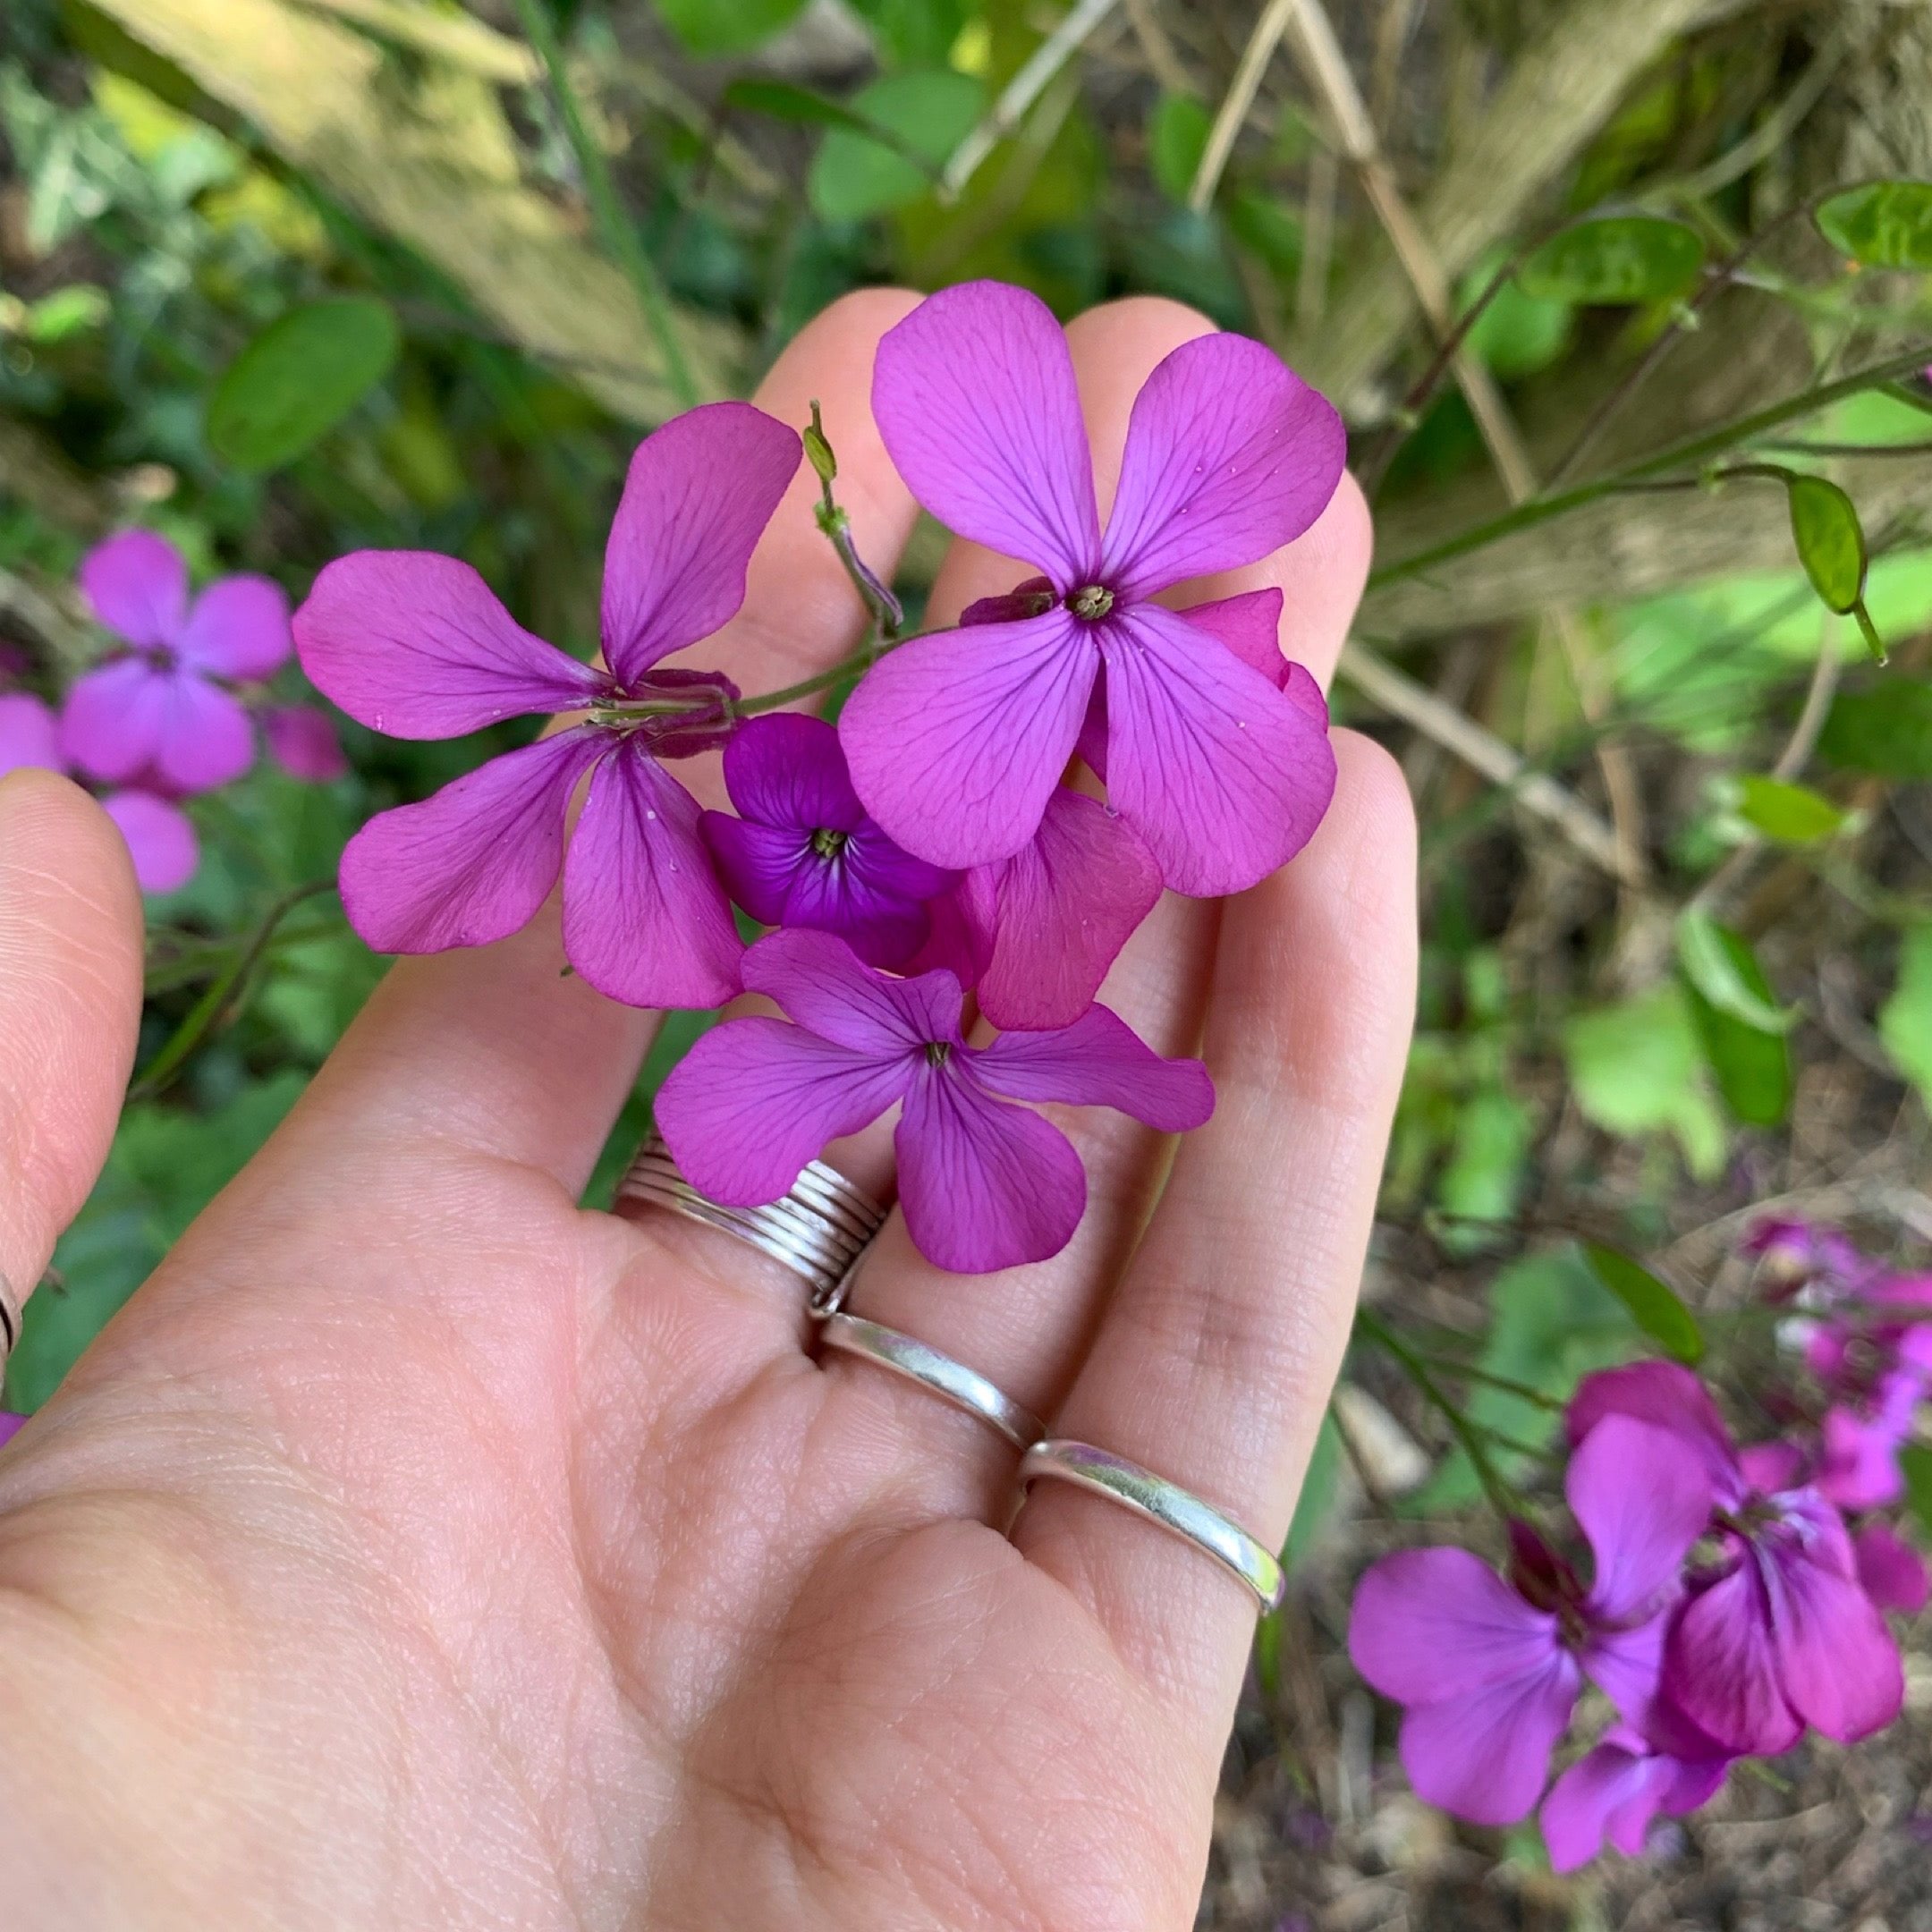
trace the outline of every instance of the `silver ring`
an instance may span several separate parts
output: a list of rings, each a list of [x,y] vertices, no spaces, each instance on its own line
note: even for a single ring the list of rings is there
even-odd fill
[[[715,1202],[684,1180],[660,1134],[654,1128],[639,1149],[616,1190],[616,1200],[646,1200],[748,1242],[811,1284],[814,1308],[835,1296],[846,1276],[884,1220],[886,1212],[846,1177],[819,1161],[809,1162],[786,1195],[771,1203],[745,1208]]]
[[[896,1375],[918,1384],[950,1403],[978,1417],[1017,1449],[1024,1452],[1045,1436],[1045,1426],[1030,1411],[974,1370],[911,1336],[855,1315],[835,1311],[820,1318],[823,1345],[862,1357]]]
[[[0,1273],[0,1366],[4,1366],[20,1339],[23,1317],[22,1302],[5,1275]]]
[[[1239,1526],[1186,1489],[1125,1459],[1085,1444],[1063,1438],[1034,1443],[1023,1457],[1019,1472],[1022,1490],[1038,1478],[1055,1477],[1123,1504],[1204,1551],[1241,1580],[1256,1595],[1265,1614],[1280,1604],[1285,1581],[1280,1563],[1271,1551]]]

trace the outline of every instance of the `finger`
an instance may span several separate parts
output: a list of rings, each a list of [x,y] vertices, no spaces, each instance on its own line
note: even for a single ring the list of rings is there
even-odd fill
[[[1218,1092],[1214,1119],[1183,1142],[1155,1219],[1113,1301],[1052,1432],[1119,1453],[1193,1491],[1274,1548],[1280,1546],[1347,1335],[1411,1023],[1416,953],[1413,818],[1399,768],[1372,741],[1338,732],[1340,784],[1326,820],[1298,861],[1225,906],[1204,1051]],[[1125,1652],[1199,1717],[1203,1750],[1219,1750],[1254,1630],[1254,1597],[1210,1559],[1107,1500],[1049,1479],[1036,1483],[1013,1531],[1018,1546],[1084,1599]]]
[[[84,1202],[107,1156],[135,1050],[141,1002],[142,909],[124,842],[105,812],[78,787],[51,773],[22,768],[0,780],[0,1150],[8,1181],[0,1192],[0,1268],[17,1296],[27,1295],[44,1272],[56,1239]]]
[[[1106,1110],[1045,1109],[1080,1153],[1089,1177],[1088,1209],[1070,1246],[1052,1260],[993,1275],[960,1279],[922,1260],[896,1213],[873,1245],[851,1291],[853,1310],[914,1335],[976,1369],[1037,1414],[1050,1414],[1063,1396],[1114,1282],[1146,1223],[1172,1148],[1166,1138]],[[1010,1494],[1013,1452],[985,1426],[864,1361],[829,1356],[827,1368],[849,1386],[852,1401],[883,1410],[902,1453],[911,1508],[941,1513],[1001,1514]],[[1187,589],[1179,604],[1278,584],[1296,621],[1298,655],[1326,681],[1338,654],[1367,571],[1370,543],[1366,505],[1347,478],[1326,513],[1301,539],[1245,571]],[[1160,1054],[1193,1054],[1199,1038],[1220,906],[1167,894],[1123,950],[1098,996]],[[1133,298],[1088,313],[1068,327],[1103,506],[1112,498],[1133,398],[1154,367],[1174,348],[1213,326],[1194,310],[1162,299]],[[955,545],[934,589],[934,610],[943,622],[972,598],[1008,589],[1030,569],[965,543]]]

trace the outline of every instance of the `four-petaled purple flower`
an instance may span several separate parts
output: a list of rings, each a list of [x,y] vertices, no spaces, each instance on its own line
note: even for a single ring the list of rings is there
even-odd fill
[[[834,726],[820,719],[791,713],[750,719],[738,730],[724,754],[724,778],[738,818],[710,810],[701,816],[702,833],[732,899],[767,926],[811,928],[841,936],[869,966],[902,969],[926,942],[930,922],[925,903],[950,888],[955,876],[901,851],[866,814],[852,787]]]
[[[1576,1870],[1596,1857],[1606,1841],[1631,1858],[1642,1854],[1651,1823],[1659,1816],[1680,1817],[1699,1809],[1719,1790],[1734,1758],[1716,1749],[1684,1756],[1657,1749],[1629,1724],[1613,1724],[1590,1750],[1557,1777],[1538,1815],[1553,1868],[1561,1874]]]
[[[953,530],[1046,573],[1043,589],[1013,592],[1011,615],[904,643],[874,665],[847,704],[839,724],[856,789],[869,813],[901,845],[936,864],[964,869],[1008,858],[1032,839],[1095,706],[1104,702],[1108,801],[1149,848],[1170,887],[1204,896],[1244,889],[1280,866],[1309,838],[1334,791],[1335,763],[1325,730],[1267,677],[1184,614],[1154,600],[1184,580],[1253,564],[1305,531],[1328,504],[1343,472],[1346,439],[1337,413],[1260,344],[1229,334],[1187,342],[1158,365],[1135,400],[1111,516],[1103,536],[1072,364],[1062,330],[1038,298],[996,283],[959,284],[930,297],[881,340],[874,371],[873,410],[890,454],[917,498]]]
[[[254,682],[267,678],[286,661],[292,648],[286,597],[278,585],[265,577],[242,573],[216,580],[190,603],[188,567],[179,550],[157,534],[137,529],[107,538],[82,559],[80,586],[97,621],[118,638],[126,649],[72,684],[63,708],[60,745],[65,762],[89,777],[176,796],[212,789],[240,776],[253,761],[256,745],[248,712],[220,680]]]
[[[1666,1623],[1681,1591],[1681,1565],[1709,1519],[1713,1487],[1707,1471],[1672,1434],[1638,1419],[1606,1420],[1572,1457],[1565,1482],[1570,1507],[1595,1556],[1595,1579],[1587,1590],[1568,1565],[1524,1525],[1514,1525],[1509,1581],[1464,1549],[1407,1550],[1382,1559],[1362,1577],[1348,1632],[1351,1656],[1368,1683],[1405,1707],[1399,1741],[1402,1761],[1419,1794],[1473,1822],[1503,1826],[1526,1817],[1543,1792],[1552,1750],[1568,1725],[1586,1675],[1602,1687],[1630,1724],[1643,1724],[1654,1699]]]
[[[790,929],[760,939],[742,958],[744,988],[770,996],[791,1019],[732,1019],[701,1037],[659,1090],[656,1116],[676,1163],[691,1184],[717,1201],[748,1207],[779,1199],[829,1141],[857,1131],[897,1105],[902,1106],[894,1137],[899,1198],[913,1242],[941,1268],[981,1273],[1049,1258],[1070,1241],[1084,1209],[1087,1184],[1079,1156],[1059,1130],[1019,1101],[1110,1106],[1165,1131],[1197,1127],[1212,1113],[1213,1086],[1199,1061],[1161,1059],[1106,1007],[1091,1006],[1074,1025],[1049,1031],[1004,1033],[982,1048],[967,1046],[961,1030],[962,993],[957,978],[943,970],[899,979],[864,966],[844,942],[827,934]]]
[[[697,408],[651,434],[635,452],[607,545],[600,615],[605,671],[582,663],[520,628],[470,566],[434,553],[360,552],[327,565],[295,619],[296,642],[311,681],[354,719],[396,737],[430,739],[457,736],[514,716],[589,709],[589,720],[493,759],[424,801],[377,815],[348,844],[340,876],[344,909],[358,931],[377,950],[415,953],[496,940],[525,926],[564,872],[564,950],[581,977],[611,996],[639,1005],[710,1007],[733,996],[741,942],[699,829],[699,805],[662,762],[717,747],[727,740],[737,689],[721,674],[662,667],[659,660],[719,631],[742,605],[750,555],[800,462],[799,436],[747,403],[724,402]],[[589,789],[565,859],[566,813],[574,787],[589,774]]]

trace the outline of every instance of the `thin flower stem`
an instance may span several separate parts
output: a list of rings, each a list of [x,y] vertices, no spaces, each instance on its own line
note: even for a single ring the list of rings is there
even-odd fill
[[[958,627],[944,624],[894,639],[870,638],[857,650],[824,671],[777,691],[739,700],[732,708],[741,717],[758,715],[831,689],[849,678],[860,675],[886,653],[919,639],[946,634]]]
[[[667,293],[634,225],[622,205],[605,154],[592,135],[567,69],[561,44],[544,0],[515,0],[515,7],[526,36],[544,64],[567,135],[577,159],[591,210],[606,245],[632,283],[647,323],[663,356],[666,381],[681,410],[694,407],[702,400],[678,334]]]
[[[824,430],[819,402],[816,398],[809,402],[810,422],[803,438],[807,454],[820,483],[820,503],[814,508],[818,526],[832,545],[847,576],[868,611],[877,636],[887,642],[897,640],[905,618],[902,604],[884,580],[863,562],[852,536],[849,513],[837,502],[833,486],[837,475],[836,455]]]
[[[1530,1385],[1492,1373],[1462,1362],[1418,1352],[1418,1358],[1434,1371],[1479,1384],[1508,1394],[1553,1413],[1561,1413],[1566,1406],[1563,1401]]]

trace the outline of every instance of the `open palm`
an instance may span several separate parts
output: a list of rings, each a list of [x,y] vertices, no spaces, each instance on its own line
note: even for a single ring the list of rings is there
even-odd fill
[[[1253,1624],[1253,1599],[1201,1555],[1097,1498],[1047,1484],[1014,1520],[1014,1453],[987,1428],[860,1360],[811,1357],[802,1284],[746,1246],[651,1208],[626,1221],[575,1204],[657,1023],[564,976],[554,908],[513,941],[399,966],[267,1148],[208,1210],[0,1462],[0,1849],[13,1927],[1003,1928],[1121,1932],[1192,1922],[1214,1784]],[[1058,1114],[1089,1164],[1090,1204],[1074,1243],[1053,1261],[991,1276],[946,1276],[918,1258],[895,1215],[864,1261],[852,1306],[959,1356],[1067,1433],[1146,1462],[1279,1539],[1345,1334],[1408,1028],[1413,956],[1412,835],[1401,778],[1371,744],[1340,733],[1337,801],[1314,843],[1282,874],[1224,905],[1167,898],[1129,946],[1102,996],[1161,1053],[1203,1052],[1220,1093],[1216,1119],[1180,1148],[1112,1114]],[[0,1268],[29,1280],[90,1176],[131,1040],[132,890],[98,814],[56,780],[13,779],[0,814],[0,924],[49,929],[0,1025],[0,1101],[21,1197],[0,1216]],[[862,551],[888,564],[913,521],[865,402],[874,343],[913,298],[880,292],[841,302],[792,345],[757,400],[793,424],[819,398]],[[787,683],[848,649],[861,613],[809,516],[801,477],[755,558],[745,613],[704,650],[748,691]],[[1292,549],[1199,595],[1282,584],[1289,651],[1326,676],[1367,567],[1367,515],[1351,485]],[[1093,313],[1070,330],[1104,495],[1139,383],[1201,319],[1171,304],[1138,301]],[[941,616],[1028,572],[960,545],[934,593]],[[833,1151],[835,1164],[889,1193],[890,1145],[874,1133]]]

